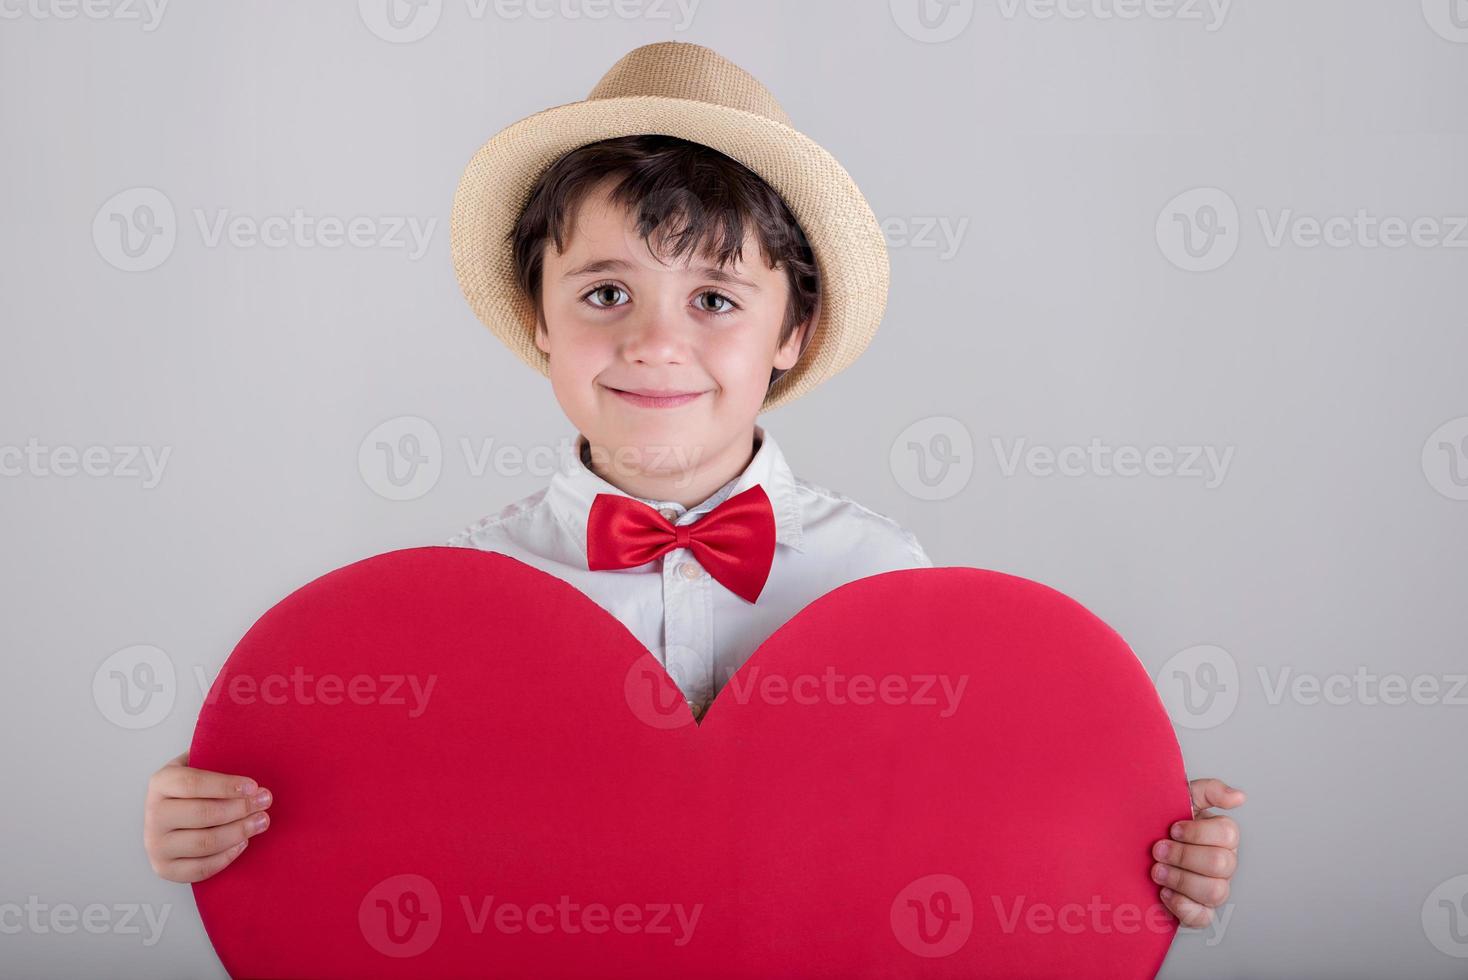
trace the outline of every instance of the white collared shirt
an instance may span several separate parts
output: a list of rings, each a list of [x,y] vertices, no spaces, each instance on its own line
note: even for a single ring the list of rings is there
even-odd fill
[[[603,480],[582,461],[588,445],[583,434],[561,442],[558,469],[548,486],[489,515],[447,541],[447,545],[499,552],[566,580],[624,624],[661,663],[699,717],[728,679],[770,635],[818,597],[850,581],[887,571],[933,566],[914,534],[894,521],[842,495],[794,477],[773,437],[761,426],[754,427],[758,447],[745,470],[692,509],[673,501],[634,497],[655,508],[675,525],[690,524],[731,496],[760,483],[771,501],[776,525],[776,547],[769,577],[756,603],[747,602],[710,577],[688,548],[675,548],[639,567],[589,571],[586,550],[587,520],[593,499],[600,493],[632,496]]]

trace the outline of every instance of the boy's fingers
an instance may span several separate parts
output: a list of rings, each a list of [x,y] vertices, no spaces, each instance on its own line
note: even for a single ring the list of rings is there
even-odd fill
[[[1232,818],[1219,814],[1207,814],[1191,820],[1179,821],[1172,825],[1169,834],[1173,840],[1188,844],[1197,844],[1234,849],[1239,846],[1240,837],[1238,825]]]
[[[1237,867],[1237,853],[1229,848],[1201,845],[1187,844],[1172,841],[1159,843],[1153,847],[1153,857],[1159,862],[1214,878],[1230,878]]]
[[[265,830],[269,824],[269,814],[262,811],[220,826],[172,830],[163,836],[157,847],[157,854],[160,859],[170,861],[185,858],[203,858],[212,856],[228,850],[247,838]]]
[[[186,799],[166,798],[158,801],[154,813],[154,826],[164,833],[179,829],[211,828],[227,824],[269,806],[273,801],[268,790],[262,790],[253,797],[226,799],[204,798]]]
[[[1212,921],[1212,911],[1167,888],[1162,888],[1160,895],[1164,904],[1179,920],[1182,925],[1191,928],[1204,928]]]
[[[190,883],[200,881],[213,876],[235,860],[248,844],[248,840],[242,842],[223,852],[203,858],[186,858],[169,861],[159,872],[165,879],[177,882]]]
[[[1152,880],[1160,886],[1166,887],[1201,905],[1215,907],[1223,904],[1229,896],[1229,883],[1227,879],[1218,878],[1180,869],[1163,863],[1154,863],[1152,867]]]
[[[212,798],[221,799],[252,796],[259,788],[255,780],[244,776],[208,771],[170,763],[156,772],[150,783],[150,789],[164,797],[175,798]]]
[[[1241,790],[1230,786],[1221,780],[1214,778],[1203,778],[1189,781],[1189,786],[1195,815],[1198,811],[1212,807],[1220,807],[1228,810],[1246,802],[1246,794]]]

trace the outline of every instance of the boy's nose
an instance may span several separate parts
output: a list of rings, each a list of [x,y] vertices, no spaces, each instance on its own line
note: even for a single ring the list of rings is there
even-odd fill
[[[634,322],[628,324],[629,332],[623,343],[623,354],[630,360],[654,363],[679,363],[687,358],[687,339],[680,325],[676,323],[672,314],[661,310],[654,310],[636,318]]]

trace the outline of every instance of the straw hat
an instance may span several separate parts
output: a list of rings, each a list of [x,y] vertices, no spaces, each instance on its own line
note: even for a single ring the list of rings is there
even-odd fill
[[[548,358],[534,343],[535,306],[516,284],[509,236],[539,176],[559,157],[578,147],[607,138],[661,133],[706,145],[743,164],[767,182],[784,200],[811,244],[820,273],[820,306],[814,331],[797,363],[776,381],[761,407],[766,411],[797,398],[850,365],[869,343],[884,312],[889,280],[888,254],[877,220],[851,177],[827,151],[797,130],[769,91],[754,77],[707,47],[683,42],[659,42],[634,49],[612,66],[583,101],[549,108],[510,125],[491,138],[472,158],[456,191],[451,218],[451,249],[458,281],[474,313],[526,363],[548,376]]]

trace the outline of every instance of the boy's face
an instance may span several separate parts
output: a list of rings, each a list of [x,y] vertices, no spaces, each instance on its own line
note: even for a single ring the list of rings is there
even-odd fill
[[[784,270],[767,267],[754,234],[747,232],[741,258],[718,271],[706,257],[692,256],[665,264],[652,255],[628,214],[608,200],[606,181],[581,205],[561,254],[550,241],[545,246],[542,282],[543,322],[537,332],[537,346],[548,355],[553,391],[566,416],[594,446],[615,452],[618,472],[667,475],[744,455],[737,464],[746,462],[755,419],[764,399],[772,369],[795,365],[809,321],[797,328],[784,346],[777,343],[790,291]],[[621,392],[678,393],[680,398],[635,397]]]

